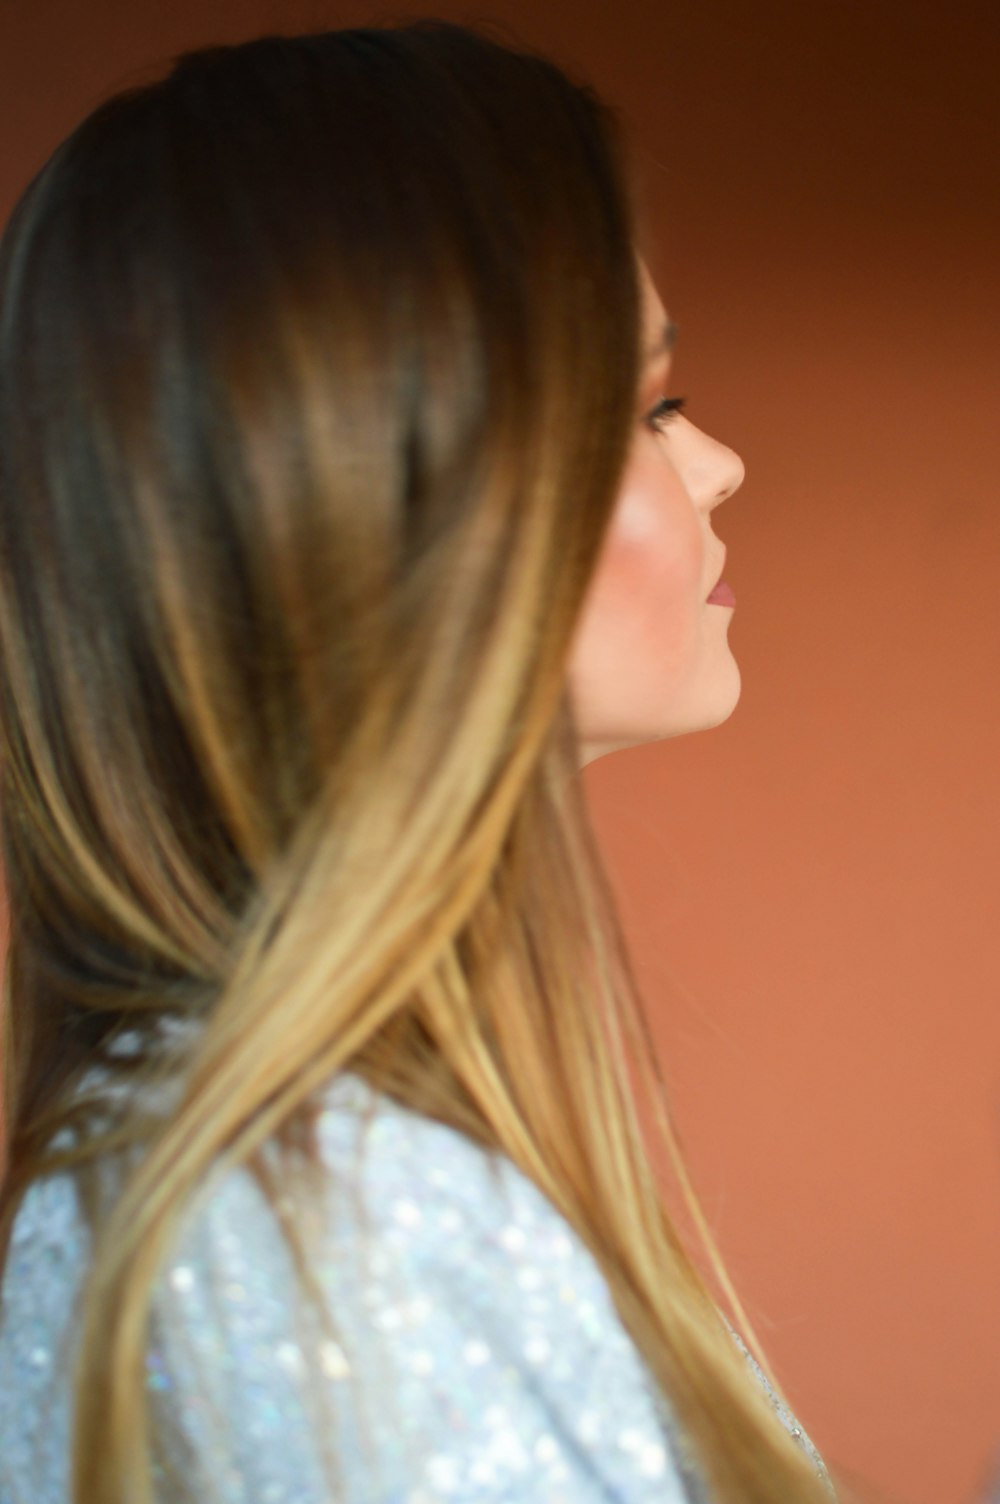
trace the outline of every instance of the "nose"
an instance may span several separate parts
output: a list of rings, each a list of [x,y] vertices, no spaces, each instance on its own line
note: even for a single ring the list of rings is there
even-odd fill
[[[745,478],[745,464],[737,453],[726,445],[714,441],[719,452],[714,479],[718,485],[710,503],[710,510],[730,497],[740,488]]]
[[[691,497],[699,507],[710,511],[735,493],[743,483],[745,476],[745,466],[739,455],[732,449],[682,418],[676,427],[677,438],[676,445],[678,466]]]

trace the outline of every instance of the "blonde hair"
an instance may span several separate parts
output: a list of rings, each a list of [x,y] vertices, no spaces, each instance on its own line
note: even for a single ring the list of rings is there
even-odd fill
[[[634,418],[640,315],[633,194],[612,110],[549,61],[454,24],[427,22],[255,40],[181,55],[167,77],[109,98],[73,131],[21,196],[0,248],[0,794],[11,920],[4,1041],[7,1179],[0,1197],[0,1249],[28,1185],[56,1169],[73,1171],[97,1236],[85,1287],[73,1397],[72,1504],[147,1502],[158,1440],[147,1413],[143,1366],[152,1287],[188,1208],[237,1165],[263,1184],[307,1292],[317,1296],[305,1219],[282,1211],[265,1147],[276,1150],[300,1211],[320,1186],[314,1121],[323,1086],[343,1070],[514,1162],[570,1223],[597,1259],[619,1311],[723,1504],[818,1501],[826,1492],[754,1381],[667,1208],[638,1119],[642,1104],[727,1291],[672,1134],[656,1059],[579,785],[577,736],[566,688],[567,653],[612,510]],[[98,1169],[119,1157],[128,1171],[110,1202],[98,1196]],[[173,1083],[177,1101],[163,1118],[147,1109],[155,1086]],[[78,1091],[97,1062],[119,1090]],[[184,1048],[164,1044],[170,1020],[196,1025]],[[126,1032],[140,1044],[127,1059],[114,1046]]]

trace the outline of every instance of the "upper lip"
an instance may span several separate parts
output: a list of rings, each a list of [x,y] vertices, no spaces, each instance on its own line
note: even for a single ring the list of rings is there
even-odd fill
[[[712,587],[712,591],[717,587],[721,580],[725,566],[726,558],[726,552],[724,551],[719,572],[715,581]]]

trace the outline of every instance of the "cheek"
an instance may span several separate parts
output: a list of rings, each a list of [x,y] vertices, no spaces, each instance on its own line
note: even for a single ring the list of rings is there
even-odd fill
[[[577,684],[585,691],[599,684],[605,695],[614,685],[623,698],[653,677],[661,686],[682,678],[696,650],[704,595],[704,544],[695,509],[679,481],[658,462],[652,472],[634,468],[621,494],[583,612],[572,657]]]
[[[702,536],[695,509],[677,478],[659,462],[654,465],[633,466],[619,500],[593,584],[592,604],[606,631],[639,644],[650,637],[660,650],[682,650],[697,625],[704,564]]]
[[[695,510],[679,482],[671,475],[669,485],[661,481],[655,488],[641,476],[621,493],[600,567],[603,578],[601,584],[609,595],[618,595],[634,602],[633,614],[658,616],[664,611],[688,617],[697,599],[703,567],[703,544]]]

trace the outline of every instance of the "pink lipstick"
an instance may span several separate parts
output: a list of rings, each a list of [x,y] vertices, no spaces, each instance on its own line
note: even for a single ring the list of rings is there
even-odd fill
[[[707,603],[712,603],[732,607],[736,604],[735,594],[730,586],[725,582],[720,580],[716,585],[707,599]]]

